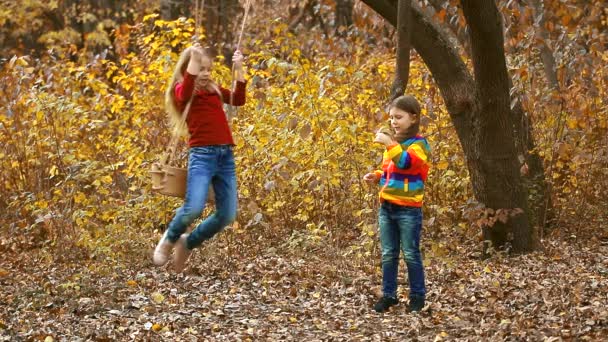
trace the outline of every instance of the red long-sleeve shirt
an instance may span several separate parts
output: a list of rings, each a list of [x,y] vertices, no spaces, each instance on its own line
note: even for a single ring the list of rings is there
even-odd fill
[[[234,143],[222,104],[222,99],[224,103],[230,103],[230,90],[220,87],[222,98],[214,91],[204,90],[199,90],[195,93],[186,121],[190,135],[189,146],[192,147],[229,144],[234,146]],[[183,82],[176,84],[175,91],[175,96],[178,105],[183,111],[188,99],[192,96],[194,89],[196,76],[185,72]],[[237,81],[233,97],[233,105],[237,106],[241,106],[245,104],[245,97],[246,82]]]

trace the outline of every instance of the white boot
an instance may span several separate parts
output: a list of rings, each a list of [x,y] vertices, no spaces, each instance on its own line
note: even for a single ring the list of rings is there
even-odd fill
[[[176,272],[180,273],[185,268],[186,262],[192,252],[191,250],[187,248],[187,239],[190,234],[182,234],[179,239],[176,243],[174,258],[173,262],[174,266]]]
[[[166,231],[158,243],[154,251],[153,257],[153,261],[155,265],[160,266],[166,264],[169,258],[171,251],[174,246],[174,243],[170,242],[167,238],[168,231]]]

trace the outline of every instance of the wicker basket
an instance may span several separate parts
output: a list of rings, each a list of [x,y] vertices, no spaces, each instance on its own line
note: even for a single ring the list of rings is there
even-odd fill
[[[150,171],[149,171],[152,181],[152,190],[160,193],[164,195],[184,198],[187,187],[187,168],[175,167],[158,163],[153,163]],[[207,198],[207,202],[215,202],[215,196],[213,188],[210,184],[208,191]]]
[[[150,171],[152,182],[152,190],[165,195],[183,198],[185,197],[186,189],[187,169],[165,165],[158,163],[153,163]]]

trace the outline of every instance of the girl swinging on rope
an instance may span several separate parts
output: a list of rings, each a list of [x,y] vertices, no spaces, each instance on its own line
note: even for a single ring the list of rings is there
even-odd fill
[[[233,150],[234,142],[226,115],[223,108],[223,102],[236,106],[241,106],[245,104],[246,83],[243,70],[243,55],[237,48],[232,59],[236,76],[236,85],[232,91],[219,86],[210,78],[212,65],[212,59],[200,45],[195,44],[182,52],[174,70],[173,76],[165,94],[165,106],[174,125],[179,125],[183,110],[190,99],[186,122],[189,138],[189,151],[187,185],[184,204],[178,209],[168,228],[156,246],[153,257],[154,264],[161,266],[166,263],[173,248],[176,248],[173,261],[176,272],[181,272],[185,267],[186,262],[193,249],[212,237],[235,220],[237,209],[237,185]],[[206,203],[210,184],[215,192],[216,211],[204,220],[189,234],[185,233],[187,229],[202,213]]]

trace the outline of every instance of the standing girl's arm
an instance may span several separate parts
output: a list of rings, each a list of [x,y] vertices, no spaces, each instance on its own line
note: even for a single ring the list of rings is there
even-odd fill
[[[376,135],[375,143],[376,142],[386,145],[386,154],[389,160],[392,160],[396,167],[400,169],[408,169],[413,167],[417,167],[428,162],[428,146],[424,140],[419,140],[414,142],[405,150],[403,150],[403,146],[397,142],[391,137],[379,131]]]
[[[405,152],[401,144],[396,144],[391,146],[387,146],[387,150],[388,156],[395,164],[396,168],[403,169],[416,168],[420,165],[428,163],[428,149],[424,145],[424,141],[416,141],[409,146]]]

